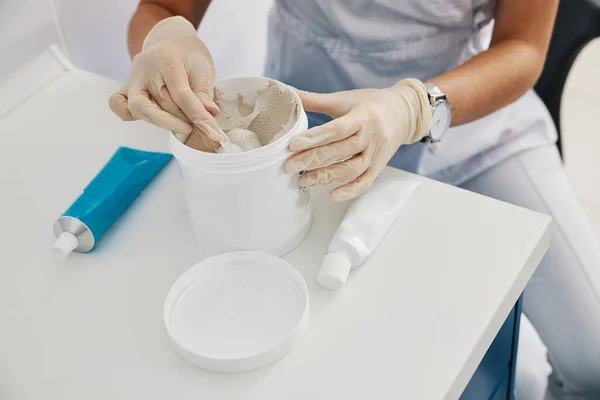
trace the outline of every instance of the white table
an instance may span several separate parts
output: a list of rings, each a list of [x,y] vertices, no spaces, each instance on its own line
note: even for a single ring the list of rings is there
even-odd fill
[[[120,145],[166,151],[166,133],[141,122],[122,123],[107,108],[108,96],[119,84],[75,69],[65,70],[46,53],[0,91],[0,155],[1,206],[0,222],[0,398],[9,400],[226,399],[260,400],[331,399],[457,399],[547,248],[550,240],[551,218],[423,178],[418,194],[371,259],[352,275],[344,290],[335,294],[316,285],[316,273],[328,242],[347,205],[330,203],[323,190],[313,192],[314,222],[310,235],[300,247],[286,257],[302,274],[310,290],[311,316],[309,328],[299,347],[277,364],[248,374],[222,375],[205,372],[184,362],[173,350],[163,329],[162,303],[172,283],[187,269],[204,257],[192,236],[176,168],[172,162],[89,255],[74,254],[64,261],[51,258],[52,223]],[[23,84],[38,89],[17,107],[8,103]],[[42,75],[51,82],[31,82]],[[387,169],[391,175],[404,173]]]

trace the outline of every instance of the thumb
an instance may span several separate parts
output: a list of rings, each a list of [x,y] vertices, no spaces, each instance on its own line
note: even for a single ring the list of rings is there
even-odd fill
[[[334,118],[337,118],[344,114],[348,111],[343,98],[342,92],[328,93],[318,93],[305,91],[294,88],[302,103],[304,110],[308,112],[314,112],[328,115]]]
[[[220,114],[220,110],[217,104],[212,100],[211,96],[204,91],[201,91],[196,93],[197,96],[204,106],[209,113],[214,117],[215,117]]]
[[[188,61],[189,85],[206,110],[214,117],[220,113],[220,110],[218,106],[213,100],[214,91],[213,88],[215,74],[210,55],[207,48],[206,53],[190,55]]]
[[[112,94],[109,99],[109,106],[112,111],[115,114],[124,121],[130,121],[138,119],[132,115],[128,108],[128,99],[126,95],[123,91],[119,91]]]

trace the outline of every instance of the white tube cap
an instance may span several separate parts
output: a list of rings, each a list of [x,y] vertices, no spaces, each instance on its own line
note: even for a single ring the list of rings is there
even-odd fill
[[[319,284],[324,287],[331,290],[339,290],[345,285],[351,268],[351,262],[349,258],[342,254],[331,253],[326,255],[321,265],[321,268],[317,279]]]
[[[53,252],[59,257],[64,258],[67,256],[75,249],[79,246],[79,242],[76,236],[69,232],[64,231],[60,233],[60,234],[54,244],[53,248]]]

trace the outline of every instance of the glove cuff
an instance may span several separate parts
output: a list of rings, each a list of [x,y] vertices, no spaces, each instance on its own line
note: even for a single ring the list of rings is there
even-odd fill
[[[142,46],[142,52],[148,47],[161,40],[174,37],[180,37],[197,36],[197,31],[190,21],[181,16],[173,16],[160,21],[149,31],[144,40]]]
[[[432,108],[429,99],[428,91],[424,85],[420,80],[412,78],[407,78],[396,83],[393,88],[402,92],[412,118],[412,123],[408,143],[414,143],[419,141],[429,134],[432,117]]]

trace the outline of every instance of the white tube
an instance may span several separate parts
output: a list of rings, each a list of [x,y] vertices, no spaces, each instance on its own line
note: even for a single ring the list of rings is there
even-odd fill
[[[393,177],[387,176],[380,176],[369,191],[357,198],[349,209],[329,244],[328,252],[322,263],[318,279],[319,284],[326,288],[333,290],[341,289],[345,284],[351,268],[356,268],[366,260],[379,245],[406,206],[419,185],[419,181],[411,177]]]

